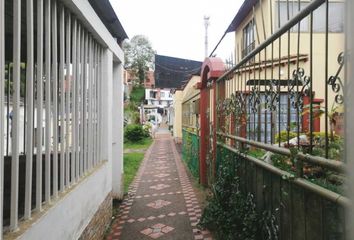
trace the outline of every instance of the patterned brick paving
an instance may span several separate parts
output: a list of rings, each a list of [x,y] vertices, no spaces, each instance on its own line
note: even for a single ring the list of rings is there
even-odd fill
[[[156,138],[152,146],[147,152],[138,172],[129,190],[127,198],[124,199],[120,207],[120,213],[112,226],[112,230],[106,239],[135,240],[147,240],[152,239],[167,240],[171,239],[175,240],[212,239],[209,231],[202,231],[196,227],[201,216],[201,209],[183,164],[178,154],[172,138],[167,134],[161,135],[157,134]]]

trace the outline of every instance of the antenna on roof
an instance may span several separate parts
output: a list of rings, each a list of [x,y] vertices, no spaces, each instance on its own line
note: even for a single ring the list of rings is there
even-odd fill
[[[209,57],[208,56],[208,28],[210,24],[209,19],[210,21],[210,16],[206,16],[205,14],[204,18],[205,34],[205,58]]]

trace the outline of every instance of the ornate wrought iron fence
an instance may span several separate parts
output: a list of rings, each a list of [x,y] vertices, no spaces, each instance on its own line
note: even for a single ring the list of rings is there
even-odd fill
[[[336,2],[321,0],[313,0],[308,2],[292,1],[278,1],[269,5],[270,16],[277,12],[277,17],[271,27],[263,25],[263,29],[271,29],[268,38],[264,30],[264,42],[260,41],[258,33],[258,44],[247,56],[239,58],[238,63],[219,78],[216,85],[217,100],[214,104],[216,108],[216,121],[217,141],[216,166],[230,160],[230,155],[239,167],[237,174],[241,177],[243,191],[255,194],[257,207],[261,210],[272,210],[280,227],[279,239],[345,239],[345,231],[344,208],[350,205],[348,199],[343,196],[346,165],[342,159],[344,137],[340,126],[344,114],[342,110],[345,100],[343,96],[345,59],[343,26],[338,22],[338,28],[333,27],[332,21],[338,9],[342,9],[344,15],[344,4],[339,8]],[[242,54],[244,49],[237,49],[238,53]]]

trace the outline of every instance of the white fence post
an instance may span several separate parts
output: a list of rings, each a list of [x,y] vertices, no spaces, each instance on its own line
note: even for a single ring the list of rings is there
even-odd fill
[[[10,223],[10,229],[14,231],[18,228],[18,210],[19,168],[19,144],[20,110],[20,85],[21,55],[20,57],[21,49],[21,0],[15,0],[13,7],[13,66],[13,116],[11,124],[12,137],[12,141],[11,174],[11,200]]]
[[[66,16],[66,70],[65,89],[66,111],[66,137],[65,135],[66,141],[65,140],[66,146],[66,182],[65,180],[66,187],[70,187],[70,153],[72,150],[72,143],[70,135],[71,123],[71,115],[70,102],[71,98],[70,94],[71,90],[71,50],[70,52],[71,48],[70,49],[71,43],[71,13],[67,11]],[[73,159],[72,157],[71,155],[71,159]]]
[[[27,103],[26,114],[27,118],[26,131],[26,168],[25,205],[25,210],[24,215],[25,219],[29,219],[31,217],[32,187],[32,181],[33,151],[33,124],[34,120],[33,117],[34,105],[33,107],[34,99],[33,90],[34,72],[34,32],[33,5],[33,1],[27,0],[26,4],[27,10],[26,16],[27,18],[27,55],[26,78],[26,86],[27,94],[26,92]]]
[[[36,145],[36,210],[41,212],[42,208],[42,138],[43,116],[43,110],[42,112],[43,106],[43,0],[38,0],[37,3],[37,105],[36,103],[37,111],[37,122]]]
[[[65,96],[66,92],[65,75],[64,69],[65,65],[65,52],[64,48],[65,44],[65,10],[63,6],[61,6],[59,16],[59,36],[60,54],[59,52],[60,58],[59,74],[60,92],[60,190],[61,192],[65,190],[65,164],[66,148],[65,143],[66,145],[66,139],[65,135],[66,131],[65,129],[66,125],[65,117],[65,102],[66,104]]]
[[[52,70],[53,82],[53,122],[52,126],[53,132],[53,185],[53,196],[55,200],[58,196],[58,140],[58,48],[57,43],[58,45],[57,36],[58,38],[57,31],[58,31],[57,24],[57,4],[56,0],[52,1],[52,50],[53,66]]]
[[[51,168],[51,158],[52,136],[51,132],[52,128],[51,125],[52,121],[51,116],[51,4],[50,0],[46,0],[45,3],[45,198],[46,204],[50,203]]]

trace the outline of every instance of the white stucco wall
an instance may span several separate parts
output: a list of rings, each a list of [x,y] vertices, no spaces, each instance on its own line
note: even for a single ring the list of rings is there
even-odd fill
[[[23,234],[19,239],[27,240],[31,239],[36,240],[66,240],[77,239],[81,234],[107,195],[111,190],[111,162],[107,162],[86,179],[77,186],[50,209]]]

